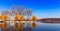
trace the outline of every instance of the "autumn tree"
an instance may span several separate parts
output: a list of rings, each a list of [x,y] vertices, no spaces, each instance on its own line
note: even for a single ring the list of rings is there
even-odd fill
[[[15,13],[14,17],[14,21],[18,21],[19,17],[18,13]]]
[[[10,11],[6,10],[4,10],[3,12],[2,10],[1,16],[1,20],[9,20],[10,16]]]
[[[0,16],[0,21],[2,18],[0,14]]]
[[[32,16],[32,20],[35,21],[37,21],[37,17],[36,16]]]
[[[24,15],[20,15],[20,18],[18,18],[22,21],[24,21],[25,17],[24,19]]]
[[[7,21],[9,18],[9,16],[4,14],[2,14],[2,19],[3,21]]]

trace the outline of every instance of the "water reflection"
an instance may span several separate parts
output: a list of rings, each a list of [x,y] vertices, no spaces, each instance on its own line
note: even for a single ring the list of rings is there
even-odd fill
[[[34,29],[32,26],[32,22],[31,24],[25,23],[24,28],[23,30],[17,29],[19,30],[15,30],[12,24],[11,26],[10,24],[9,29],[11,31],[60,31],[60,24],[50,24],[46,23],[36,22],[36,27]],[[1,28],[0,28],[0,31],[4,30]]]

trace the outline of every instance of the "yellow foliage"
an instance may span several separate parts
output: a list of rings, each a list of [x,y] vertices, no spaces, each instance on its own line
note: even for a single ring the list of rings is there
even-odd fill
[[[33,29],[34,28],[36,27],[36,23],[33,22],[32,25]]]
[[[32,16],[32,20],[35,21],[37,20],[37,17],[36,16]]]
[[[8,20],[8,16],[7,15],[3,15],[1,16],[3,21],[4,21]]]
[[[20,19],[22,22],[25,18],[24,17],[24,15],[20,15]]]
[[[17,13],[14,15],[14,21],[18,21],[18,17],[19,17]]]
[[[20,29],[22,30],[24,28],[24,24],[22,22],[20,25]]]
[[[2,19],[1,15],[0,17],[0,21]]]

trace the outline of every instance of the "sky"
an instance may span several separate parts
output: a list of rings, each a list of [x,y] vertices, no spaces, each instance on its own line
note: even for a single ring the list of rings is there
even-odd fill
[[[12,5],[17,6],[22,6],[26,8],[27,9],[32,9],[33,13],[33,15],[35,15],[39,18],[60,18],[60,0],[0,0],[0,12],[2,12],[4,10],[11,10]]]

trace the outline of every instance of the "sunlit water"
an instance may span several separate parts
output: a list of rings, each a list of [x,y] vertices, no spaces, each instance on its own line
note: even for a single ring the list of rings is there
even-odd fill
[[[36,24],[38,25],[35,28],[32,28],[32,31],[60,31],[60,24],[52,24],[52,23],[50,24],[49,23],[41,23],[41,22],[37,22]],[[25,28],[28,27],[27,23],[25,24]],[[0,31],[3,31],[0,29]],[[31,26],[31,23],[30,26]],[[12,25],[11,25],[12,26]],[[12,28],[13,28],[13,27]]]

